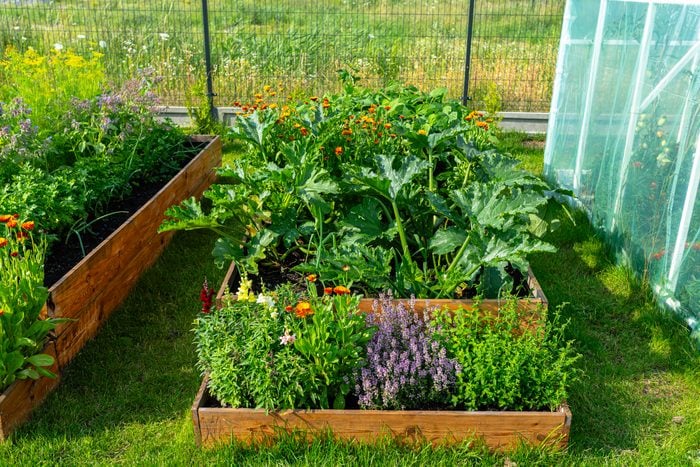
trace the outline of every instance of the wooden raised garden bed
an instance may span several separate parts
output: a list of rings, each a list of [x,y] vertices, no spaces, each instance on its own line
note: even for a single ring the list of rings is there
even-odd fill
[[[170,241],[174,232],[158,234],[158,228],[163,221],[166,208],[192,196],[199,197],[216,178],[215,168],[220,165],[222,144],[219,137],[193,136],[191,141],[207,145],[155,195],[115,231],[60,279],[50,287],[48,300],[44,312],[47,316],[67,318],[74,320],[58,326],[44,352],[53,355],[56,360],[53,371],[58,374],[89,340],[95,336],[99,328],[116,308],[120,306],[140,277],[158,258]],[[18,381],[5,390],[0,397],[0,439],[5,439],[15,426],[28,417],[30,413],[58,383],[58,379],[43,378],[37,381]]]
[[[331,431],[335,438],[365,442],[375,442],[385,436],[395,437],[403,441],[425,441],[434,444],[454,444],[471,440],[482,442],[492,450],[506,450],[514,448],[520,443],[565,448],[568,442],[572,414],[565,402],[554,412],[476,411],[404,411],[382,410],[287,410],[276,412],[267,412],[262,409],[221,408],[209,394],[207,388],[208,381],[205,376],[192,407],[192,414],[196,441],[199,446],[209,446],[234,439],[249,442],[261,441],[281,432],[299,431],[311,435]]]
[[[506,450],[516,447],[520,442],[563,448],[568,442],[572,414],[565,402],[555,411],[442,411],[342,410],[288,410],[273,412],[257,409],[222,408],[209,393],[207,387],[208,380],[205,376],[193,405],[192,412],[195,435],[198,445],[208,446],[233,439],[254,442],[283,431],[300,431],[311,434],[331,431],[336,438],[372,442],[385,435],[405,440],[427,441],[433,444],[453,444],[471,440],[479,440],[493,450]],[[518,305],[522,315],[523,328],[532,328],[532,318],[547,308],[547,299],[530,269],[527,278],[529,297],[520,299]],[[415,303],[416,311],[421,312],[428,307],[440,306],[453,310],[462,307],[470,309],[475,305],[473,300],[420,300]],[[219,301],[229,286],[235,285],[236,268],[232,263],[217,295]],[[501,302],[495,299],[481,301],[479,308],[482,313],[497,313]],[[372,311],[374,299],[368,298],[361,301],[361,311]],[[393,302],[408,302],[404,298]]]

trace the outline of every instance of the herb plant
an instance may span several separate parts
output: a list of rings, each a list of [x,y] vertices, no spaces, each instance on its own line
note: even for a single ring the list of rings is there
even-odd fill
[[[460,366],[452,359],[448,357],[446,349],[433,336],[437,329],[427,312],[421,316],[416,313],[413,299],[406,308],[402,303],[394,305],[391,295],[382,295],[375,304],[373,313],[367,315],[368,325],[376,326],[377,331],[368,344],[367,353],[367,364],[361,368],[356,381],[356,391],[358,395],[360,407],[371,409],[396,409],[400,410],[439,407],[447,404]],[[381,314],[377,313],[381,306]]]
[[[530,322],[523,322],[515,297],[511,297],[504,301],[496,317],[478,312],[478,304],[468,311],[464,309],[453,312],[438,309],[434,314],[434,319],[439,328],[436,337],[446,348],[450,356],[456,360],[460,368],[450,401],[454,406],[468,410],[553,410],[566,399],[568,386],[575,380],[578,374],[573,365],[579,357],[564,337],[565,325],[560,324],[559,311],[555,312],[548,323],[545,313],[540,313]]]

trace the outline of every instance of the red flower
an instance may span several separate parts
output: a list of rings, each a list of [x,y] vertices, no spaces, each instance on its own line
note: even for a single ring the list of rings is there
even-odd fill
[[[4,215],[0,215],[0,223],[7,223],[12,217],[11,215],[5,214]]]
[[[16,257],[18,256],[18,252],[16,251],[12,252],[11,255],[12,257]]]
[[[211,311],[212,303],[215,291],[211,288],[208,285],[207,279],[205,277],[200,294],[200,300],[202,303],[202,313],[208,313]]]
[[[293,308],[291,305],[287,305],[286,307],[285,305],[285,311],[290,312],[294,309]]]
[[[331,295],[333,292],[333,288],[329,287],[325,287],[327,288],[324,288],[324,294],[329,295]]]
[[[6,224],[8,228],[13,228],[17,226],[17,221],[13,218],[8,221],[7,222]]]

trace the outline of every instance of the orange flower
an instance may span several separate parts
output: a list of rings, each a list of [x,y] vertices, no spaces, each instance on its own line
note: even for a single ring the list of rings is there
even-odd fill
[[[336,147],[334,152],[335,152],[336,155],[339,156],[343,153],[343,148],[339,146],[340,147]]]
[[[28,221],[21,224],[22,229],[29,231],[33,230],[35,226],[35,222],[33,221]]]
[[[4,247],[8,244],[8,240],[6,238],[2,237],[0,237],[0,248]]]
[[[23,242],[25,238],[27,238],[28,235],[20,231],[16,233],[16,239],[21,242]]]
[[[14,213],[13,216],[14,219],[19,219],[19,215],[18,213]]]
[[[391,106],[387,105],[383,108],[387,111],[391,110]]]
[[[0,215],[0,223],[7,223],[12,217],[11,215],[7,214],[3,215]]]
[[[309,132],[307,131],[309,130],[304,127],[302,127],[301,126],[300,131],[303,137],[304,136],[308,136]]]
[[[12,252],[11,255],[12,257],[16,257],[18,256],[18,252],[16,251]]]
[[[326,98],[324,98],[322,106],[324,107],[322,108],[326,108],[330,107],[330,103],[328,99]]]
[[[329,295],[331,295],[333,292],[333,288],[329,287],[325,287],[327,288],[324,288],[324,294]]]
[[[313,314],[313,311],[309,302],[300,302],[296,305],[295,314],[296,316],[300,318],[305,318],[305,317]]]
[[[343,286],[336,286],[333,290],[334,293],[338,295],[343,295],[350,294],[351,292],[347,287]]]
[[[343,129],[341,133],[343,136],[352,135],[352,130],[350,129]]]
[[[3,309],[0,309],[0,316],[1,316],[5,313]]]
[[[422,135],[427,135],[427,131],[423,129],[421,129],[417,131],[417,134]]]
[[[387,129],[389,129],[393,126],[389,123],[385,123],[387,124],[384,124],[384,128]]]
[[[315,282],[317,279],[317,275],[315,274],[310,274],[306,276],[306,279],[310,282]]]
[[[285,311],[289,312],[293,311],[293,307],[291,305],[287,305],[285,308]]]
[[[7,222],[6,224],[8,228],[13,228],[17,226],[17,221],[13,218],[8,221]]]
[[[317,96],[314,96],[310,97],[310,100],[313,101],[317,101],[318,99],[318,97]]]
[[[489,126],[488,123],[487,123],[483,121],[477,121],[476,124],[476,126],[481,128],[485,130],[488,130]]]

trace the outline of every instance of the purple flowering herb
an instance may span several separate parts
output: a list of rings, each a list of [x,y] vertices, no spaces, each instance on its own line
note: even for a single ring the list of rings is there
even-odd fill
[[[381,295],[373,307],[374,312],[367,315],[367,323],[371,326],[376,326],[377,330],[367,347],[367,363],[357,374],[355,387],[360,407],[370,409],[413,409],[440,406],[446,403],[460,367],[456,361],[448,357],[446,349],[433,337],[437,328],[430,320],[430,313],[427,309],[422,317],[415,311],[415,299],[410,300],[408,308],[402,303],[396,305],[391,302],[391,294]]]

